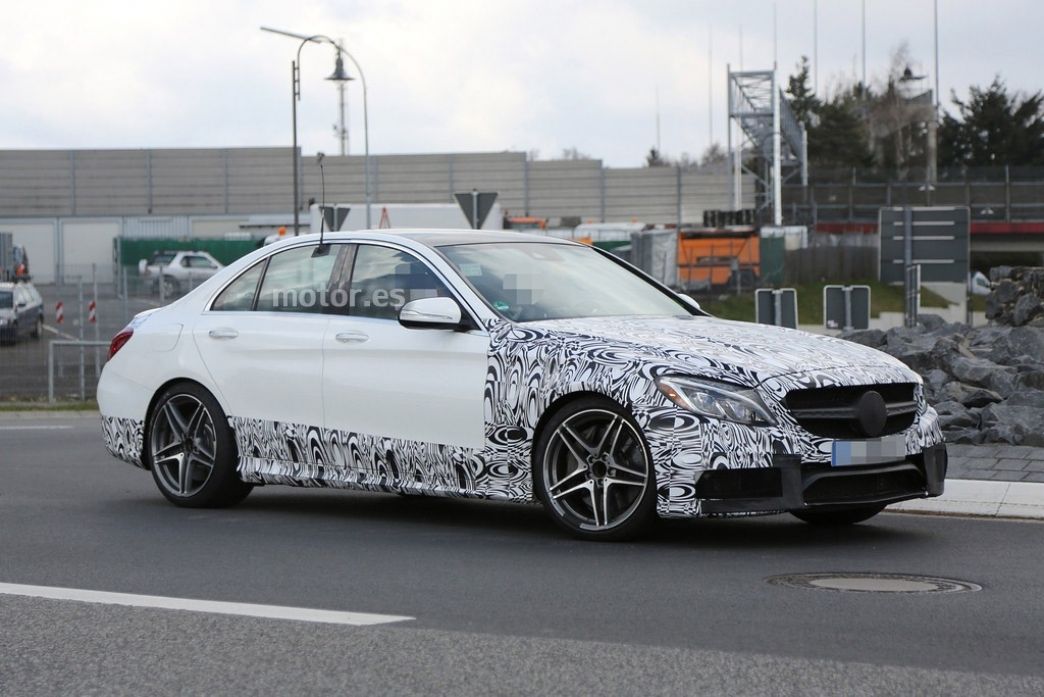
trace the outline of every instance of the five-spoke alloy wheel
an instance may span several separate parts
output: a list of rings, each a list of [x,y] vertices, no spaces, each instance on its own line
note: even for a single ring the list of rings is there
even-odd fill
[[[239,479],[236,473],[235,442],[222,410],[212,395],[198,385],[186,383],[172,386],[158,398],[150,416],[148,431],[148,458],[155,481],[166,498],[178,505],[190,507],[213,507],[231,505],[240,501],[249,493],[252,487]]]
[[[655,501],[655,476],[648,448],[632,418],[616,404],[602,399],[586,398],[567,405],[553,416],[541,432],[535,451],[534,472],[538,494],[556,522],[575,535],[588,539],[613,540],[632,537],[640,532],[654,515]]]

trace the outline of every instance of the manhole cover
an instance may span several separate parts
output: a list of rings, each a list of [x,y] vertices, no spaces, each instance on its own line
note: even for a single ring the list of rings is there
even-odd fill
[[[970,582],[916,575],[854,572],[831,572],[782,575],[771,577],[766,580],[771,584],[798,588],[852,592],[877,593],[948,593],[977,591],[981,590],[981,586]]]

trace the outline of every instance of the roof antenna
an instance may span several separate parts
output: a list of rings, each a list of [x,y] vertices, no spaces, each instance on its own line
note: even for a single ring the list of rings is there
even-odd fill
[[[317,162],[320,170],[321,178],[320,228],[320,237],[319,244],[312,253],[313,258],[327,255],[330,250],[330,245],[324,243],[325,219],[326,215],[325,196],[325,174],[323,164],[325,156],[324,152],[317,152]]]

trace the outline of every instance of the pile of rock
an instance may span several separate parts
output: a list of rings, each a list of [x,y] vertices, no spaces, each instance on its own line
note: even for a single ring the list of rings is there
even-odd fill
[[[939,413],[941,425],[948,441],[960,443],[1002,442],[1011,444],[1044,446],[1044,315],[1036,316],[1019,326],[995,326],[971,328],[961,323],[948,324],[936,315],[921,315],[918,327],[860,331],[844,334],[843,338],[884,351],[904,362],[924,378],[926,396]],[[1023,282],[1022,289],[1044,281],[1044,269],[1038,269],[1040,275]],[[998,306],[1018,305],[1017,299]]]
[[[1022,326],[1044,315],[1044,268],[1036,267],[1014,267],[1002,266],[990,269],[990,278],[993,288],[986,301],[986,317],[1003,325]]]

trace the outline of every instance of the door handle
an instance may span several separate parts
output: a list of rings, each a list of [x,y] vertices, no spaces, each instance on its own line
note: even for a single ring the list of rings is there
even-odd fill
[[[365,343],[369,338],[367,334],[361,331],[354,330],[337,333],[335,337],[336,340],[341,343]]]
[[[238,331],[231,328],[217,328],[209,330],[208,334],[211,338],[221,340],[233,339],[238,337]]]

